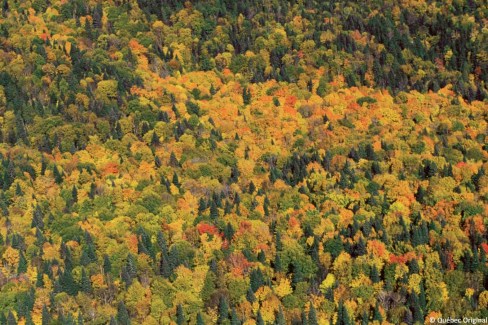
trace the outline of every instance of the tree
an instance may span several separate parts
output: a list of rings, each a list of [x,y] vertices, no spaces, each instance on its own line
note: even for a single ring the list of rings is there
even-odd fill
[[[129,314],[123,301],[118,302],[116,319],[119,325],[129,325],[131,324]]]
[[[202,314],[199,312],[197,315],[196,325],[205,325],[205,323],[203,319]]]
[[[43,305],[42,310],[42,325],[48,325],[50,322],[51,318],[48,310],[46,305]]]
[[[17,320],[12,312],[13,311],[9,311],[8,313],[6,325],[17,325]]]
[[[225,297],[221,297],[220,300],[219,304],[218,309],[219,314],[217,322],[218,324],[222,324],[224,321],[228,319],[229,313],[228,309],[228,305],[227,301]]]
[[[286,325],[286,320],[281,306],[279,306],[279,309],[276,316],[275,323],[273,324],[278,325]]]
[[[89,294],[92,292],[92,286],[91,281],[84,268],[82,270],[80,287],[82,292]]]
[[[178,304],[177,309],[176,315],[177,317],[177,321],[176,319],[177,325],[184,325],[182,324],[186,323],[186,318],[184,313],[183,308],[181,304]]]
[[[27,261],[23,253],[21,251],[19,255],[19,260],[18,264],[17,273],[19,274],[27,272]]]
[[[247,87],[243,87],[242,94],[243,101],[244,105],[249,105],[251,101],[252,96],[249,88]]]
[[[315,308],[313,304],[310,304],[310,307],[308,317],[308,325],[318,325],[318,322]]]
[[[263,325],[265,324],[260,310],[258,310],[256,320],[256,324],[259,325]]]
[[[241,322],[238,316],[237,315],[235,308],[232,308],[231,313],[231,325],[240,325],[241,323]]]
[[[54,166],[53,169],[53,174],[55,181],[58,185],[63,183],[63,178],[62,174],[59,170],[57,166]]]

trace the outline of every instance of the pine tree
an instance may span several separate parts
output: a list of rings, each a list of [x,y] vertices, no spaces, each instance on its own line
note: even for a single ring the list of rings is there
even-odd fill
[[[53,169],[53,174],[55,181],[58,185],[63,183],[63,177],[57,166],[54,166]]]
[[[179,181],[178,176],[176,173],[176,171],[173,175],[172,183],[177,187],[181,186],[180,185]]]
[[[231,241],[233,237],[235,232],[233,226],[229,223],[227,223],[226,228],[224,230],[224,236],[229,242]]]
[[[204,280],[204,283],[200,293],[202,300],[202,301],[207,302],[209,298],[210,298],[216,287],[216,277],[213,271],[208,271]]]
[[[205,325],[205,323],[201,313],[200,312],[197,314],[196,325]]]
[[[243,87],[242,95],[243,99],[244,106],[245,105],[249,105],[251,101],[251,97],[252,98],[250,90],[246,87]]]
[[[38,267],[37,272],[36,287],[39,288],[44,286],[43,273]]]
[[[107,254],[105,254],[103,260],[103,269],[105,274],[109,274],[111,272],[112,268],[110,260]]]
[[[73,202],[76,202],[74,203],[78,202],[78,193],[77,189],[75,185],[73,185],[72,192],[72,198]]]
[[[369,323],[369,319],[368,314],[365,310],[365,312],[363,312],[361,321],[361,325],[368,325]]]
[[[175,153],[172,150],[171,153],[169,157],[169,165],[172,167],[180,167],[180,163],[176,157]]]
[[[307,325],[309,324],[308,321],[307,313],[303,310],[302,309],[301,316],[301,323],[299,324],[303,325]]]
[[[6,324],[9,325],[17,325],[17,320],[12,312],[13,311],[9,311],[8,313],[7,320]]]
[[[21,188],[19,183],[16,184],[16,188],[15,195],[18,196],[23,196],[24,194]]]
[[[67,293],[72,296],[75,296],[78,292],[78,286],[73,277],[71,268],[65,268],[64,272],[61,273],[59,277],[59,281],[61,286],[62,291],[63,291]]]
[[[39,205],[37,204],[35,209],[33,213],[33,217],[32,219],[31,226],[32,228],[37,227],[42,230],[44,227],[43,214],[41,209]]]
[[[311,303],[310,302],[310,307],[308,315],[308,320],[307,324],[310,325],[318,325],[317,315],[316,314],[316,310],[313,304]],[[303,320],[302,318],[302,322],[303,324]]]
[[[379,304],[377,301],[373,312],[373,320],[381,323],[383,321],[383,317],[379,309]]]
[[[18,274],[26,273],[27,271],[27,261],[25,257],[23,252],[21,251],[19,255],[19,259],[17,271]]]
[[[258,267],[257,269],[253,269],[250,274],[250,286],[253,292],[256,292],[260,287],[264,285],[265,281],[264,282],[264,277],[260,269]]]
[[[217,322],[218,324],[222,324],[224,321],[228,319],[229,313],[228,309],[228,305],[227,301],[225,297],[221,297],[219,303],[218,309],[219,313],[219,316]]]
[[[157,135],[155,131],[153,131],[151,141],[151,145],[154,146],[159,146],[160,144],[159,136]]]
[[[34,323],[32,319],[32,316],[30,311],[28,311],[25,316],[25,325],[34,325]]]
[[[51,318],[48,310],[46,305],[43,305],[42,310],[42,325],[48,325],[50,322]]]
[[[81,291],[88,294],[90,294],[92,291],[92,286],[91,281],[84,268],[82,269],[81,280],[81,285],[80,283]]]
[[[117,307],[117,312],[116,319],[119,325],[130,325],[131,323],[129,314],[123,301],[120,301]]]
[[[219,212],[216,204],[215,201],[212,200],[210,204],[210,217],[213,221],[214,220],[218,219],[219,215]]]
[[[238,316],[237,315],[235,308],[232,308],[231,313],[231,325],[240,325],[241,323],[241,322]]]
[[[281,306],[280,304],[275,320],[275,325],[286,325],[286,320]]]
[[[255,295],[254,294],[254,293],[251,288],[248,288],[248,289],[246,293],[246,299],[251,303],[253,303],[256,299]]]
[[[84,324],[83,317],[82,313],[80,311],[78,314],[77,325],[82,325]]]
[[[186,322],[185,317],[185,316],[182,305],[180,304],[178,304],[177,309],[176,316],[177,314],[177,319],[176,321],[177,325],[182,325]]]
[[[380,281],[380,276],[377,268],[374,264],[371,270],[370,277],[374,284],[375,283],[379,283]]]
[[[265,325],[264,321],[262,317],[261,311],[259,310],[258,309],[256,320],[256,325]]]

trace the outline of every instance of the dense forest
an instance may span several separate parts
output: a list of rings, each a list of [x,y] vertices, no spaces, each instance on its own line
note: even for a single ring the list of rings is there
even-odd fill
[[[320,0],[200,0],[196,1],[164,0],[0,0],[0,325],[163,324],[276,325],[423,324],[432,318],[488,317],[488,7],[485,0],[324,1]]]

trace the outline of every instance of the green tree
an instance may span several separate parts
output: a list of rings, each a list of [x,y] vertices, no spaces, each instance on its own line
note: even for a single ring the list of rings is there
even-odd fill
[[[118,302],[116,319],[119,325],[130,325],[131,323],[129,314],[125,305],[123,301]]]

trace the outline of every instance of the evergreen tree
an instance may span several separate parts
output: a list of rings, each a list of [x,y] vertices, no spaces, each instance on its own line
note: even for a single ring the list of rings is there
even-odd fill
[[[255,293],[260,287],[264,285],[265,281],[264,282],[264,277],[261,270],[258,267],[257,269],[253,269],[250,274],[250,286],[253,292]]]
[[[176,171],[173,175],[172,182],[176,187],[179,187],[180,185],[178,175],[177,176]]]
[[[219,314],[217,322],[218,324],[222,324],[224,321],[228,319],[229,313],[228,309],[228,305],[227,301],[225,297],[221,297],[220,299],[218,308]]]
[[[123,301],[120,301],[117,307],[117,312],[116,319],[119,325],[129,325],[131,324],[129,314]]]
[[[92,286],[91,281],[84,268],[82,270],[81,278],[81,282],[80,287],[82,292],[89,294],[92,292]]]
[[[249,105],[251,101],[251,97],[252,98],[250,90],[249,91],[248,87],[243,87],[242,96],[244,105]]]
[[[78,202],[78,192],[76,186],[74,185],[72,189],[72,198],[73,202],[76,202],[74,203]]]
[[[301,321],[300,325],[307,325],[309,324],[308,321],[307,313],[303,310],[301,313]]]
[[[50,322],[51,318],[48,310],[46,305],[43,305],[42,312],[42,325],[48,325]]]
[[[214,220],[218,219],[219,215],[219,212],[216,203],[212,200],[210,204],[210,217],[213,221]]]
[[[231,325],[240,325],[241,323],[241,322],[236,312],[235,308],[232,308],[231,313]]]
[[[72,296],[76,296],[78,292],[78,285],[74,280],[72,272],[70,268],[65,268],[64,272],[61,273],[59,277],[59,283],[61,286],[61,290]]]
[[[286,325],[286,320],[281,306],[280,304],[275,320],[275,325]]]
[[[63,177],[57,166],[54,166],[53,169],[53,174],[55,181],[58,185],[62,184],[63,180]]]
[[[180,164],[176,156],[173,151],[172,151],[170,155],[169,164],[172,167],[180,167]]]
[[[177,309],[177,314],[176,312],[177,318],[176,323],[178,324],[176,325],[181,325],[185,324],[186,321],[185,316],[182,305],[180,304],[178,304]]]
[[[213,271],[208,271],[205,278],[203,286],[200,292],[201,297],[204,302],[208,301],[214,291],[216,287],[216,277]]]
[[[200,312],[197,314],[196,325],[205,325],[205,323],[203,319],[202,315]]]
[[[259,325],[265,325],[264,321],[262,317],[262,315],[260,310],[258,310],[256,320],[256,324]]]
[[[8,313],[7,320],[6,324],[9,325],[17,325],[17,320],[12,312],[13,311],[9,311]]]
[[[18,274],[26,273],[27,271],[27,261],[25,257],[23,252],[21,251],[19,255],[19,259],[17,271]]]
[[[369,317],[367,312],[365,312],[367,311],[363,312],[361,321],[361,325],[368,325],[369,323]]]
[[[380,276],[377,268],[376,265],[373,265],[373,267],[371,269],[370,277],[373,283],[379,283],[380,281]]]
[[[379,309],[379,305],[377,301],[373,312],[373,320],[381,323],[383,320],[383,315],[382,317],[381,313]]]
[[[317,321],[316,311],[314,306],[311,302],[308,316],[308,325],[318,325],[318,319]]]
[[[111,272],[112,268],[110,260],[107,254],[105,254],[103,258],[103,269],[105,274],[109,274]]]

